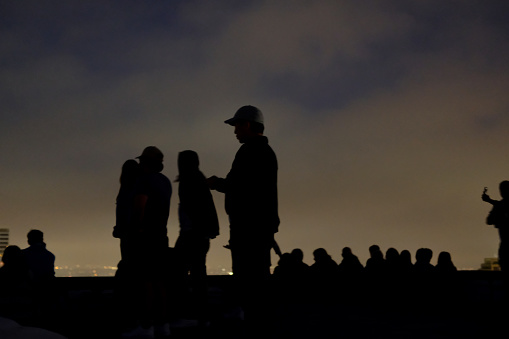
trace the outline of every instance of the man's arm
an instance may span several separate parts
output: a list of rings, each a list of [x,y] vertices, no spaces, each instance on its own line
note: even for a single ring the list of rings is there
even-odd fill
[[[482,200],[491,204],[492,205],[494,205],[497,201],[498,200],[491,199],[490,196],[485,193],[483,193],[482,198]]]
[[[226,179],[222,178],[218,178],[217,176],[212,176],[207,179],[207,182],[210,189],[218,191],[222,193],[225,193],[226,189]]]

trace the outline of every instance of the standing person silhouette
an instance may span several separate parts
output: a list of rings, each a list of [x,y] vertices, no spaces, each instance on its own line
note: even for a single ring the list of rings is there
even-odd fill
[[[179,174],[177,180],[178,184],[179,206],[178,210],[180,229],[179,236],[175,244],[175,248],[178,258],[180,274],[180,279],[184,280],[190,274],[194,303],[197,307],[198,317],[200,325],[206,324],[207,320],[207,280],[206,257],[210,247],[210,239],[214,239],[219,233],[219,224],[216,210],[212,196],[205,177],[199,169],[199,161],[198,154],[190,149],[179,153],[178,158],[178,166]]]
[[[230,227],[229,247],[231,250],[233,275],[236,281],[243,303],[246,321],[250,319],[256,322],[269,304],[264,287],[270,276],[271,259],[270,255],[274,242],[274,235],[278,230],[280,222],[278,213],[277,178],[278,165],[276,156],[273,150],[269,145],[268,138],[264,136],[264,119],[262,113],[258,108],[248,105],[239,108],[233,117],[224,122],[234,127],[234,132],[238,141],[242,144],[235,156],[231,169],[225,178],[220,178],[213,176],[208,179],[209,187],[225,194],[225,210],[229,217]]]
[[[113,236],[120,239],[120,249],[121,259],[118,264],[115,276],[115,295],[117,298],[119,318],[121,321],[121,328],[129,328],[139,320],[137,313],[140,308],[140,294],[141,292],[138,268],[136,259],[138,255],[137,240],[137,233],[134,228],[133,216],[135,191],[141,174],[139,162],[133,159],[128,159],[123,163],[119,180],[120,186],[116,199],[116,207],[115,211],[116,223],[113,229]]]
[[[167,225],[170,209],[170,201],[172,192],[171,181],[161,172],[164,167],[163,163],[164,155],[156,146],[147,146],[138,158],[141,173],[139,181],[135,189],[133,211],[133,232],[137,242],[137,254],[135,263],[140,286],[141,298],[141,305],[139,310],[140,325],[131,331],[124,333],[123,337],[141,336],[145,337],[162,336],[168,336],[170,332],[167,304],[167,291],[165,278],[165,269],[168,265],[168,254],[169,242],[167,234]]]
[[[488,225],[492,225],[498,229],[500,241],[498,253],[498,258],[500,266],[505,278],[507,278],[509,267],[509,251],[508,247],[509,227],[509,181],[505,180],[499,184],[499,191],[502,199],[498,201],[491,199],[487,193],[487,188],[485,188],[482,196],[482,200],[489,203],[493,206],[487,217],[486,222]]]
[[[136,246],[137,242],[136,237],[133,231],[133,219],[134,197],[136,186],[140,177],[140,167],[137,161],[133,159],[129,159],[123,163],[120,178],[120,186],[116,201],[116,224],[113,231],[113,236],[120,239],[121,260],[118,265],[117,275],[124,274],[128,275],[132,273],[133,269],[133,260],[137,254]]]
[[[27,233],[27,241],[30,246],[22,250],[35,283],[45,283],[52,280],[55,275],[55,255],[46,248],[46,244],[44,241],[44,235],[42,231],[33,229]]]
[[[41,230],[33,229],[27,233],[27,241],[30,246],[22,250],[24,256],[33,281],[34,304],[38,317],[44,322],[51,320],[53,313],[56,309],[57,305],[56,300],[57,292],[55,284],[55,255],[47,249],[44,240],[44,234]]]

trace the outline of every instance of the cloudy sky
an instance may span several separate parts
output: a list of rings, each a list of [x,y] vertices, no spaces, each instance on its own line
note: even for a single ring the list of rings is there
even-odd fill
[[[312,263],[312,251],[322,246],[339,262],[342,247],[348,246],[365,262],[370,244],[414,251],[425,246],[436,253],[449,250],[457,268],[478,268],[485,257],[494,257],[498,247],[498,233],[484,222],[490,207],[479,198],[485,185],[493,198],[499,199],[498,182],[509,178],[509,41],[508,2],[428,0],[402,1],[339,0],[321,1],[288,0],[274,1],[145,1],[123,0],[72,1],[0,0],[0,8],[0,179],[0,226],[11,230],[11,244],[26,246],[26,233],[32,228],[43,229],[49,249],[57,255],[57,265],[116,265],[119,259],[119,241],[111,236],[120,168],[125,160],[138,156],[146,145],[156,145],[165,153],[165,174],[173,181],[177,174],[177,153],[188,148],[198,152],[205,175],[226,176],[239,145],[230,126],[223,123],[242,105],[253,104],[265,112],[266,133],[279,159],[279,192],[281,224],[277,239],[283,251],[303,248],[306,262]],[[213,192],[221,223],[221,235],[213,241],[208,258],[208,268],[230,267],[229,252],[222,247],[228,240],[228,223],[223,207],[224,195]],[[171,246],[178,235],[177,194],[173,194],[168,228]]]

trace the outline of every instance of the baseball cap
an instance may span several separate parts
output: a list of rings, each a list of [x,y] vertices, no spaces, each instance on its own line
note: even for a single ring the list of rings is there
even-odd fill
[[[262,124],[264,123],[263,114],[259,109],[255,107],[250,105],[246,105],[238,109],[233,118],[226,120],[225,123],[233,126],[236,122],[240,121],[244,121],[255,122]]]
[[[153,160],[162,161],[164,157],[163,154],[157,147],[153,146],[147,146],[143,151],[141,155],[135,158],[146,160]]]

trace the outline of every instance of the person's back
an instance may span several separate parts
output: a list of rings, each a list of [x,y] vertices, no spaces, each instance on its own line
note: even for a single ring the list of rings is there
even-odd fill
[[[265,136],[257,136],[250,139],[241,146],[236,155],[230,172],[227,176],[227,181],[229,184],[225,198],[225,208],[231,220],[231,225],[243,225],[242,231],[249,232],[256,231],[256,227],[265,226],[270,232],[275,233],[279,224],[277,196],[277,159]]]
[[[2,290],[6,292],[6,294],[16,294],[19,292],[26,292],[30,287],[31,276],[23,253],[19,247],[14,245],[9,245],[4,251],[2,258],[3,265],[0,269],[0,286]]]
[[[180,234],[190,234],[211,239],[215,238],[219,233],[219,224],[216,210],[212,195],[209,188],[205,177],[199,169],[199,161],[197,153],[191,150],[187,150],[179,153],[178,163],[179,167],[179,176],[177,180],[179,183],[178,191],[179,199],[179,212]]]
[[[385,260],[383,256],[383,253],[378,245],[373,245],[369,247],[370,257],[366,262],[365,268],[367,273],[372,274],[376,274],[376,275],[380,274],[385,273],[386,264]]]
[[[319,279],[330,279],[336,277],[337,269],[338,265],[326,251],[325,249],[319,248],[314,251],[313,254],[315,262],[311,265],[310,270],[311,274]]]
[[[296,278],[306,279],[308,277],[309,271],[310,266],[306,263],[303,261],[304,257],[304,255],[303,251],[299,248],[294,248],[296,249],[293,249],[291,253],[290,252],[292,259],[292,269],[293,273]]]
[[[342,255],[343,259],[338,266],[338,270],[341,275],[357,274],[363,271],[364,267],[361,263],[356,255],[354,255],[349,247],[345,247],[342,251]]]
[[[5,317],[17,320],[24,320],[32,317],[34,309],[33,306],[34,297],[33,290],[33,282],[22,251],[17,245],[10,245],[5,250],[2,259],[3,265],[0,269],[0,303],[0,317]]]
[[[144,236],[155,240],[156,239],[160,240],[164,238],[167,243],[167,223],[170,209],[171,189],[171,184],[168,178],[162,173],[149,172],[141,175],[139,184],[136,191],[136,195],[142,195],[146,197],[146,202],[141,222],[143,230]]]
[[[35,282],[41,282],[48,281],[55,277],[55,256],[53,253],[46,249],[46,244],[44,243],[43,232],[39,230],[31,230],[27,235],[29,247],[22,250],[26,260],[27,264]]]

